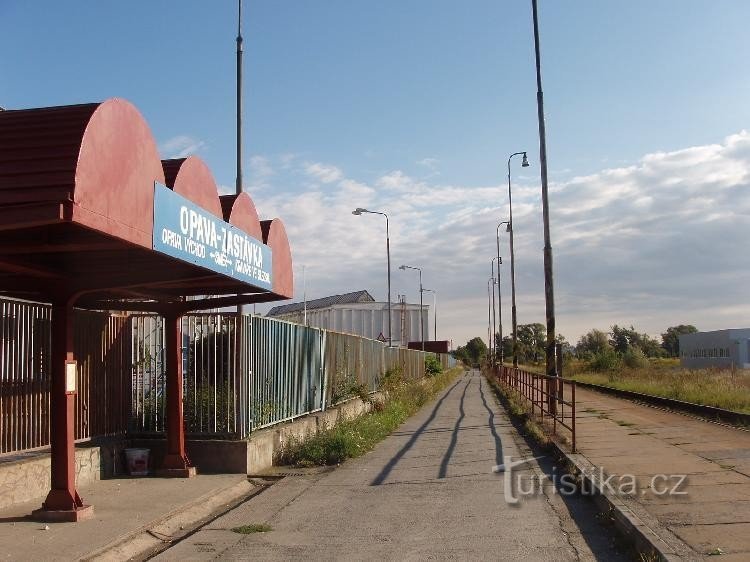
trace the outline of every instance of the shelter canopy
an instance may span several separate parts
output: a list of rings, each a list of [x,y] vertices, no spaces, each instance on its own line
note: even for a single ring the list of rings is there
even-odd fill
[[[13,297],[49,303],[60,295],[75,296],[76,306],[101,309],[149,309],[156,305],[184,303],[184,298],[199,295],[225,295],[224,299],[201,299],[191,308],[204,308],[242,302],[260,302],[292,298],[293,290],[291,253],[284,226],[280,220],[260,221],[252,200],[247,194],[220,197],[211,172],[199,158],[160,161],[153,136],[139,112],[127,101],[114,98],[103,103],[0,112],[0,292]],[[161,184],[227,226],[231,225],[266,248],[272,257],[271,285],[232,276],[155,250],[154,239],[154,210],[155,184]]]

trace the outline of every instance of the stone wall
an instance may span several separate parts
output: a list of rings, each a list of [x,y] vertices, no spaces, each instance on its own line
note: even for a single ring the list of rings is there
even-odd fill
[[[41,451],[22,454],[0,462],[0,509],[16,504],[36,500],[41,503],[45,498],[51,487],[50,453]],[[76,478],[77,486],[82,487],[100,479],[101,462],[100,455],[100,448],[96,446],[82,446],[75,449]]]

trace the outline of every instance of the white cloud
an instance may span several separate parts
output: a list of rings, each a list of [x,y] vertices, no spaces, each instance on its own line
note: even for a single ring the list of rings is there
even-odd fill
[[[427,157],[415,162],[419,165],[425,167],[429,171],[428,178],[435,176],[440,175],[439,167],[440,161],[439,159],[431,157]]]
[[[551,184],[550,205],[558,331],[573,341],[590,328],[608,328],[612,323],[630,325],[656,336],[668,326],[689,322],[703,329],[747,326],[750,306],[750,266],[746,246],[750,209],[750,134],[743,131],[720,143],[646,155],[637,164]],[[412,303],[419,298],[414,277],[397,269],[402,262],[424,267],[424,283],[438,291],[439,335],[460,344],[477,335],[486,336],[487,288],[491,258],[496,254],[496,225],[507,218],[507,186],[452,186],[413,178],[396,169],[369,183],[345,177],[337,166],[295,163],[299,171],[326,184],[325,193],[315,187],[305,192],[293,191],[285,184],[255,198],[262,217],[280,216],[287,226],[296,265],[306,264],[308,299],[366,287],[379,299],[385,299],[385,226],[379,216],[351,216],[351,210],[359,205],[390,214],[393,296],[404,292]],[[539,186],[519,179],[513,193],[519,323],[544,322],[543,246]],[[508,237],[501,228],[503,315],[506,334],[510,325]]]
[[[316,162],[314,163],[308,163],[305,168],[305,172],[310,176],[319,181],[325,184],[333,183],[343,178],[343,172],[337,167]]]
[[[187,135],[178,135],[167,140],[160,144],[158,148],[162,157],[167,159],[176,158],[184,158],[198,152],[206,147],[206,143],[200,139],[196,139]]]

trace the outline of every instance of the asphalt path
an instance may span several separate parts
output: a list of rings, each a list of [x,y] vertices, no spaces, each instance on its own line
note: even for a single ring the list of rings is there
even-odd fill
[[[156,560],[424,560],[626,560],[616,547],[612,529],[601,522],[590,498],[563,495],[543,477],[554,469],[547,459],[518,462],[538,456],[518,434],[484,378],[475,370],[456,379],[447,389],[369,453],[328,472],[293,472],[265,491],[163,553]],[[256,523],[268,523],[272,531],[245,535],[232,532],[233,527]],[[496,467],[520,463],[508,471]]]

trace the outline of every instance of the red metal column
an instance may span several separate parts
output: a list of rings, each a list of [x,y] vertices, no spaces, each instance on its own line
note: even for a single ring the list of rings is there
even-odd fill
[[[170,312],[165,314],[166,372],[167,418],[166,422],[167,438],[167,451],[163,461],[161,469],[157,471],[157,475],[175,477],[190,477],[195,476],[196,472],[186,453],[184,424],[183,399],[182,345],[181,314]]]
[[[34,511],[33,516],[41,519],[55,521],[78,521],[93,516],[93,507],[83,503],[75,487],[75,454],[74,443],[75,403],[76,393],[74,388],[67,388],[66,381],[67,363],[73,360],[73,316],[72,299],[66,298],[53,303],[52,309],[51,368],[50,417],[51,467],[51,489],[41,509]]]

